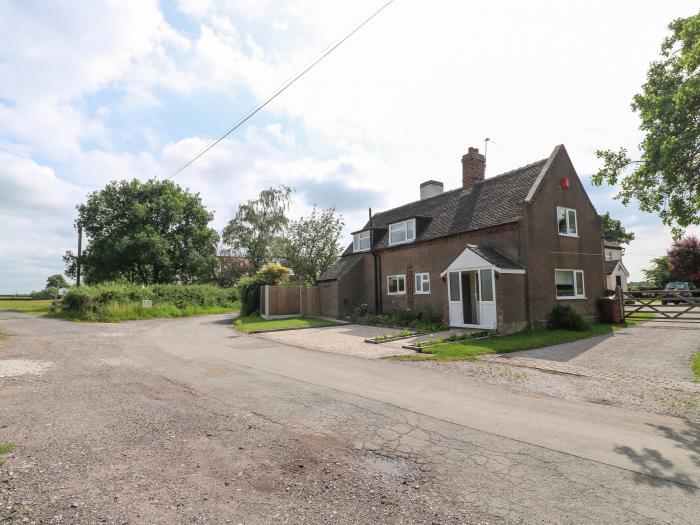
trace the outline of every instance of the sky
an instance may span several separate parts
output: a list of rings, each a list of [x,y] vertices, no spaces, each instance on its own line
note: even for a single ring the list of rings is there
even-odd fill
[[[296,189],[291,216],[303,216],[313,207],[335,206],[346,221],[344,240],[366,221],[368,206],[378,211],[418,199],[420,182],[436,178],[449,190],[461,184],[461,156],[489,136],[487,178],[548,156],[557,144],[564,144],[599,213],[609,211],[638,235],[623,258],[635,281],[652,258],[663,254],[671,242],[671,232],[654,216],[614,201],[614,187],[592,188],[588,181],[599,165],[595,149],[625,146],[635,153],[641,136],[629,102],[641,85],[672,19],[697,13],[696,1],[498,1],[490,2],[397,0],[307,75],[201,159],[173,179],[198,194],[215,216],[213,227],[220,231],[242,203],[271,185],[288,184]],[[111,180],[164,178],[224,131],[378,7],[384,0],[296,0],[64,1],[56,2],[0,0],[0,294],[42,289],[48,275],[63,272],[62,253],[76,247],[75,206]]]

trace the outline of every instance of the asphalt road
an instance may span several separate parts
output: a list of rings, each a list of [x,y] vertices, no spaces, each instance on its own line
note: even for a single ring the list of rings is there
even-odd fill
[[[104,325],[74,324],[44,319],[0,321],[10,336],[3,352],[10,357],[53,361],[53,368],[40,378],[0,379],[0,441],[15,441],[19,446],[9,465],[16,471],[0,501],[28,499],[27,518],[40,517],[49,522],[58,515],[69,522],[102,518],[108,522],[189,522],[206,517],[210,522],[257,523],[415,523],[696,523],[700,501],[700,427],[684,420],[609,406],[513,393],[488,385],[469,385],[457,374],[284,346],[262,338],[235,334],[226,315],[197,318]],[[90,476],[74,479],[65,498],[60,497],[60,470],[42,469],[40,463],[57,454],[56,446]],[[82,486],[80,482],[110,472],[119,454],[126,454],[123,467],[145,490],[133,491],[124,479]],[[99,454],[79,454],[74,450],[86,447],[85,440],[102,442]],[[178,462],[197,471],[197,477],[184,476]],[[307,471],[287,465],[302,457]],[[252,442],[257,456],[242,460]],[[40,487],[54,487],[53,500]],[[115,494],[119,506],[103,494]],[[77,508],[65,503],[80,498]],[[236,476],[248,482],[236,487]],[[93,503],[81,502],[89,492]],[[242,452],[234,445],[245,440]]]

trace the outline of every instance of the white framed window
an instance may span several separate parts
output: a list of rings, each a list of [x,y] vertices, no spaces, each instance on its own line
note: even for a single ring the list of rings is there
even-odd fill
[[[585,298],[584,278],[584,273],[582,270],[560,269],[555,269],[555,276],[556,298],[559,299],[581,299]]]
[[[368,251],[371,247],[371,240],[370,231],[363,231],[353,235],[353,252],[357,252]]]
[[[415,273],[415,294],[430,294],[430,282],[429,273]]]
[[[392,275],[388,276],[387,275],[388,293],[390,295],[400,295],[405,294],[406,289],[405,284],[405,275]]]
[[[558,230],[560,235],[569,236],[578,236],[576,210],[562,207],[557,207],[557,214]]]
[[[415,241],[415,218],[392,224],[389,227],[389,246]]]

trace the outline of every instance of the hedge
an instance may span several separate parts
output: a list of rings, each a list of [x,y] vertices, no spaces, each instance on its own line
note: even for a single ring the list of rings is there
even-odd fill
[[[67,310],[82,313],[99,310],[110,305],[140,303],[144,300],[151,300],[154,305],[164,304],[173,305],[178,308],[226,306],[231,305],[236,299],[236,290],[231,288],[220,288],[213,285],[154,285],[144,286],[132,284],[112,283],[107,283],[93,286],[72,287],[63,298],[63,303]]]

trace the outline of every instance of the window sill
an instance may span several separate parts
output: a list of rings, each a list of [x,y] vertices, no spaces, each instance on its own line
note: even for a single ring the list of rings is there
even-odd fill
[[[394,296],[406,295],[406,292],[387,292],[387,295]]]
[[[576,234],[567,234],[559,232],[559,236],[566,237],[576,238],[580,238],[580,235]]]
[[[556,299],[559,300],[585,300],[588,298],[585,296],[567,296],[563,297],[557,296]]]
[[[406,244],[410,244],[415,242],[415,239],[399,242],[393,243],[389,242],[388,245],[390,247],[402,245]]]
[[[370,250],[370,248],[366,248],[368,249],[360,250],[353,250],[352,254],[357,253],[362,253],[369,252]]]
[[[416,291],[415,294],[416,295],[429,295],[430,293],[429,291],[425,292],[420,292]]]

